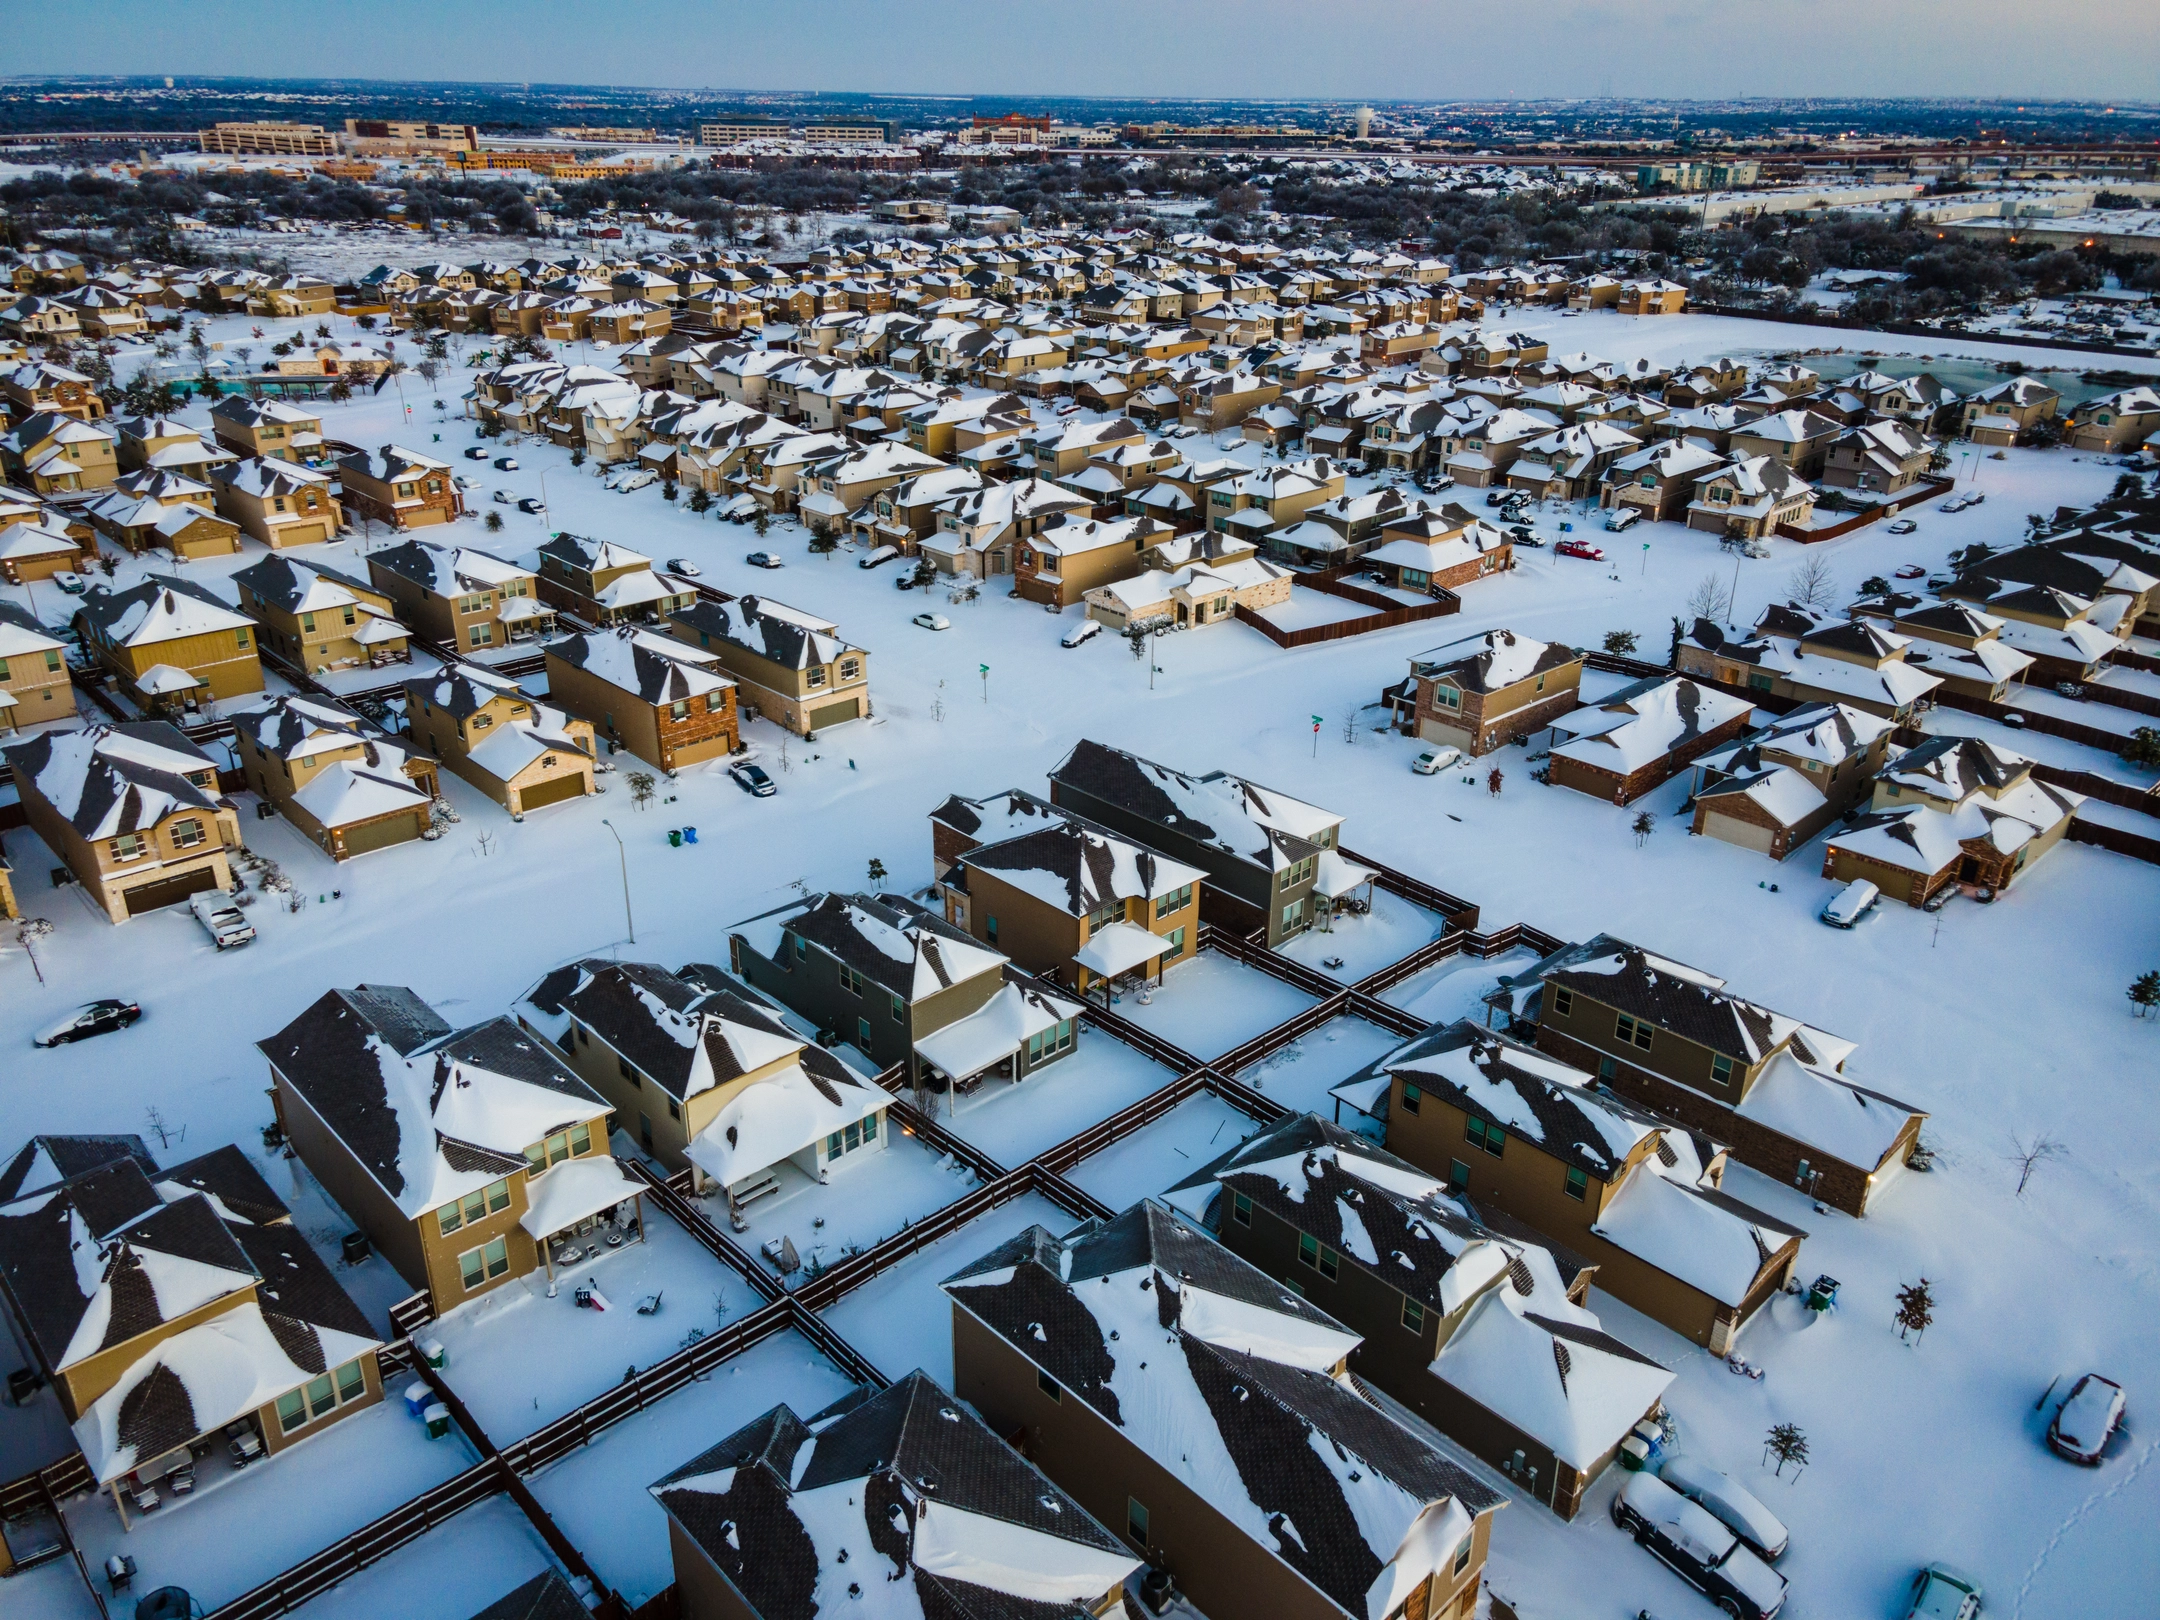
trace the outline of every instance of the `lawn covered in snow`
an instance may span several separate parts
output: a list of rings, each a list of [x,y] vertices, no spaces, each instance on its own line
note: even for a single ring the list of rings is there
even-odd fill
[[[1205,1090],[1178,1103],[1172,1110],[1074,1166],[1066,1179],[1118,1210],[1145,1197],[1156,1195],[1215,1160],[1261,1127],[1258,1122]]]
[[[978,1184],[974,1172],[895,1127],[889,1132],[883,1151],[850,1155],[832,1166],[830,1182],[822,1185],[791,1165],[780,1166],[781,1193],[756,1200],[744,1211],[749,1230],[732,1234],[737,1242],[763,1259],[764,1245],[790,1239],[804,1265],[828,1266],[899,1232],[905,1226],[954,1202]],[[729,1219],[724,1196],[717,1193],[703,1201],[708,1215],[725,1230]]]
[[[1125,995],[1115,1009],[1120,1015],[1202,1061],[1209,1061],[1315,1004],[1317,997],[1227,956],[1208,951],[1168,967],[1161,985],[1151,986],[1146,1004],[1134,995]]]
[[[1236,1078],[1284,1108],[1334,1117],[1329,1088],[1349,1078],[1403,1044],[1403,1037],[1354,1016],[1339,1016],[1304,1035],[1257,1063],[1240,1070]]]
[[[391,1615],[416,1620],[464,1620],[548,1569],[560,1570],[539,1532],[507,1495],[499,1495],[470,1508],[292,1612],[300,1620],[382,1620]]]
[[[1176,1076],[1137,1050],[1108,1035],[1083,1027],[1072,1052],[1017,1083],[988,1079],[974,1092],[957,1098],[934,1096],[938,1123],[1007,1167],[1020,1165],[1170,1083]],[[1133,1004],[1129,997],[1122,1005],[1129,1010]]]
[[[1327,929],[1310,929],[1285,942],[1280,953],[1347,986],[1403,958],[1446,931],[1443,917],[1375,886],[1371,892],[1371,910],[1364,914],[1341,913],[1332,918]],[[1435,779],[1417,778],[1423,784]]]

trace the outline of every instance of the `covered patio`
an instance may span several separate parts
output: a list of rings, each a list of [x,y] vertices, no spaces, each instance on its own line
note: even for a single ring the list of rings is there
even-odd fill
[[[1001,1081],[1017,1087],[1042,1065],[1073,1051],[1082,1006],[1034,988],[1008,983],[978,1010],[916,1041],[915,1053],[928,1072],[932,1090],[951,1089],[953,1116],[962,1112],[962,1099],[983,1090],[985,1081]]]
[[[609,1154],[562,1161],[528,1182],[528,1207],[519,1224],[534,1238],[543,1255],[551,1283],[559,1267],[587,1265],[625,1247],[645,1241],[641,1184],[628,1175]]]
[[[1160,983],[1163,957],[1170,948],[1169,941],[1136,924],[1122,920],[1112,922],[1095,931],[1070,960],[1080,970],[1075,984],[1084,994],[1096,980],[1112,986],[1129,976],[1154,977]]]

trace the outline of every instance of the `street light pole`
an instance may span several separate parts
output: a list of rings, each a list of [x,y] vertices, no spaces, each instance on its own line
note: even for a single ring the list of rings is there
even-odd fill
[[[601,824],[608,828],[618,845],[624,894],[626,921],[630,944],[636,944],[627,871],[626,853],[619,833],[608,818],[601,818]]]

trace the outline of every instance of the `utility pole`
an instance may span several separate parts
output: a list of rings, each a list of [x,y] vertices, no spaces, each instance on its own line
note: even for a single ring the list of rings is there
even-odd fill
[[[619,858],[624,894],[626,921],[630,944],[635,945],[634,921],[631,909],[631,898],[627,875],[626,853],[619,833],[608,818],[602,818],[601,824],[609,829],[618,845]]]

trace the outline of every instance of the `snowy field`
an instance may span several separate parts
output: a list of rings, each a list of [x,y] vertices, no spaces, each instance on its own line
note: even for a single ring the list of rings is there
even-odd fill
[[[1105,1034],[1083,1029],[1073,1052],[1017,1084],[987,1079],[974,1094],[936,1099],[939,1123],[1005,1166],[1016,1167],[1169,1084],[1176,1076],[1132,1047]]]
[[[1255,1064],[1240,1070],[1235,1078],[1267,1095],[1271,1101],[1295,1112],[1317,1112],[1332,1118],[1333,1103],[1328,1090],[1403,1044],[1403,1038],[1358,1017],[1336,1017]]]
[[[964,1165],[944,1162],[944,1157],[895,1127],[883,1151],[846,1158],[832,1168],[830,1183],[822,1185],[790,1164],[780,1167],[781,1193],[755,1201],[745,1212],[750,1229],[733,1235],[738,1243],[762,1258],[765,1244],[791,1238],[802,1262],[823,1267],[891,1236],[910,1223],[949,1205],[977,1185],[976,1175]],[[725,1230],[728,1218],[724,1198],[716,1195],[705,1202],[707,1213]]]
[[[2157,1035],[2130,1017],[2124,986],[2159,961],[2160,869],[2066,843],[1989,908],[1956,901],[1936,918],[1889,907],[1850,935],[1822,928],[1819,842],[1782,864],[1684,831],[1676,782],[1651,797],[1658,831],[1638,848],[1627,811],[1533,783],[1523,750],[1501,752],[1502,794],[1411,774],[1412,741],[1344,726],[1428,648],[1497,626],[1586,646],[1625,628],[1655,657],[1699,579],[1738,580],[1737,622],[1782,596],[1801,547],[1777,540],[1767,561],[1737,561],[1676,524],[1637,528],[1605,567],[1529,553],[1512,574],[1467,588],[1460,616],[1290,652],[1233,623],[1163,640],[1155,680],[1116,637],[1058,650],[1071,623],[987,591],[936,635],[907,624],[927,604],[840,556],[813,558],[791,522],[762,541],[644,492],[615,496],[557,449],[526,442],[520,472],[478,474],[475,489],[548,496],[555,525],[698,564],[706,582],[822,612],[870,653],[876,718],[804,744],[760,723],[746,733],[780,786],[776,799],[749,800],[715,767],[683,772],[672,802],[639,816],[620,793],[543,810],[520,824],[449,776],[450,834],[338,865],[238,794],[244,837],[283,864],[304,892],[298,911],[256,906],[257,943],[221,957],[184,909],[114,926],[44,878],[55,857],[24,829],[4,838],[24,908],[55,923],[33,964],[0,935],[0,1153],[35,1131],[176,1131],[166,1162],[234,1140],[252,1151],[313,1241],[331,1252],[347,1223],[261,1154],[266,1072],[253,1046],[333,985],[408,984],[457,1023],[494,1016],[551,966],[593,953],[663,963],[725,960],[726,924],[811,888],[859,886],[873,857],[907,890],[931,877],[927,813],[948,794],[1033,789],[1081,735],[1189,769],[1227,768],[1345,812],[1347,843],[1480,904],[1489,929],[1520,919],[1568,939],[1605,929],[1727,977],[1739,991],[1861,1042],[1851,1073],[1928,1111],[1938,1170],[1891,1187],[1867,1222],[1817,1214],[1788,1191],[1736,1169],[1729,1189],[1809,1230],[1800,1268],[1842,1279],[1841,1311],[1804,1332],[1771,1312],[1741,1342],[1767,1378],[1747,1381],[1599,1293],[1607,1328],[1681,1371],[1670,1398],[1689,1445],[1762,1490],[1793,1528],[1794,1620],[1894,1620],[1902,1584],[1922,1559],[1963,1563],[1989,1587],[1989,1612],[2048,1620],[2145,1613],[2160,1579],[2160,1477],[2144,1412],[2160,1394],[2160,1121],[2151,1102]],[[352,1434],[381,1441],[324,1485],[333,1434],[160,1520],[199,1599],[219,1602],[463,1464],[456,1440],[413,1448],[394,1408]],[[1530,1620],[1707,1613],[1702,1601],[1610,1529],[1601,1495],[1572,1527],[1519,1503],[1500,1516],[1491,1581]],[[372,1612],[460,1620],[541,1566],[524,1521],[504,1502],[473,1510],[303,1611],[309,1620]],[[1870,529],[1817,547],[1844,591],[1907,560],[1938,568],[1955,546],[2016,541],[2026,513],[2104,496],[2118,469],[2060,451],[1960,463],[1989,501],[1899,540]],[[1009,1203],[834,1305],[827,1319],[885,1373],[951,1372],[941,1279],[1033,1219],[1063,1231],[1069,1216],[1032,1196]],[[659,1519],[641,1485],[779,1397],[700,1407],[725,1370],[638,1422],[665,1425],[670,1444],[622,1448],[622,1473],[551,1504],[579,1544],[637,1591]],[[1169,1076],[1099,1035],[1040,1084],[966,1104],[954,1127],[1010,1164],[1162,1084]],[[1148,1007],[1127,996],[1118,1011],[1209,1058],[1311,1004],[1301,991],[1209,954],[1175,968]],[[536,1300],[501,1393],[466,1386],[483,1353],[453,1347],[449,1378],[469,1398],[542,1413],[597,1394],[681,1339],[673,1292],[650,1345],[577,1349]],[[1770,323],[1519,312],[1507,324],[1614,360],[1786,352],[1815,335]],[[1115,1207],[1168,1186],[1254,1127],[1206,1095],[1076,1167],[1071,1179]],[[2054,1377],[2103,1370],[2130,1389],[2132,1434],[2098,1473],[2054,1461],[2039,1443],[2035,1402]],[[454,453],[470,441],[453,370],[435,401],[424,385],[323,409],[332,437]],[[1386,994],[1424,1018],[1482,1017],[1479,995],[1521,960],[1445,962]],[[57,1052],[32,1052],[27,1032],[84,999],[117,993],[143,1001],[143,1024]],[[2096,750],[1942,710],[1929,723],[2071,767],[2149,783]],[[1807,1430],[1815,1464],[1790,1487],[1758,1470],[1762,1430],[1787,1419]],[[497,507],[502,533],[471,521],[439,535],[530,561],[542,520]],[[221,1497],[260,1484],[280,1492],[275,1533],[220,1537]],[[1926,1275],[1940,1298],[1937,1325],[1912,1349],[1890,1327],[1894,1287]],[[84,1613],[81,1589],[42,1577],[7,1589],[11,1620]],[[0,1456],[28,1462],[57,1437],[38,1410],[0,1407]],[[2010,355],[1989,345],[1840,334],[1886,353]],[[367,1266],[343,1274],[373,1317],[408,1289]],[[2009,1154],[2040,1135],[2060,1145],[2019,1198]],[[731,1300],[748,1289],[686,1251],[685,1309],[716,1276]],[[293,323],[225,322],[211,336],[265,345]],[[630,941],[607,815],[625,839],[636,943]],[[262,550],[183,570],[215,591]],[[1366,966],[1352,930],[1298,947]],[[1382,909],[1362,925],[1412,937],[1434,924]],[[63,600],[43,586],[0,592],[58,620]],[[364,572],[365,540],[303,554]],[[777,574],[742,564],[761,543],[788,562]],[[665,832],[688,822],[700,844],[671,850]],[[1549,539],[1565,513],[1533,515]]]

